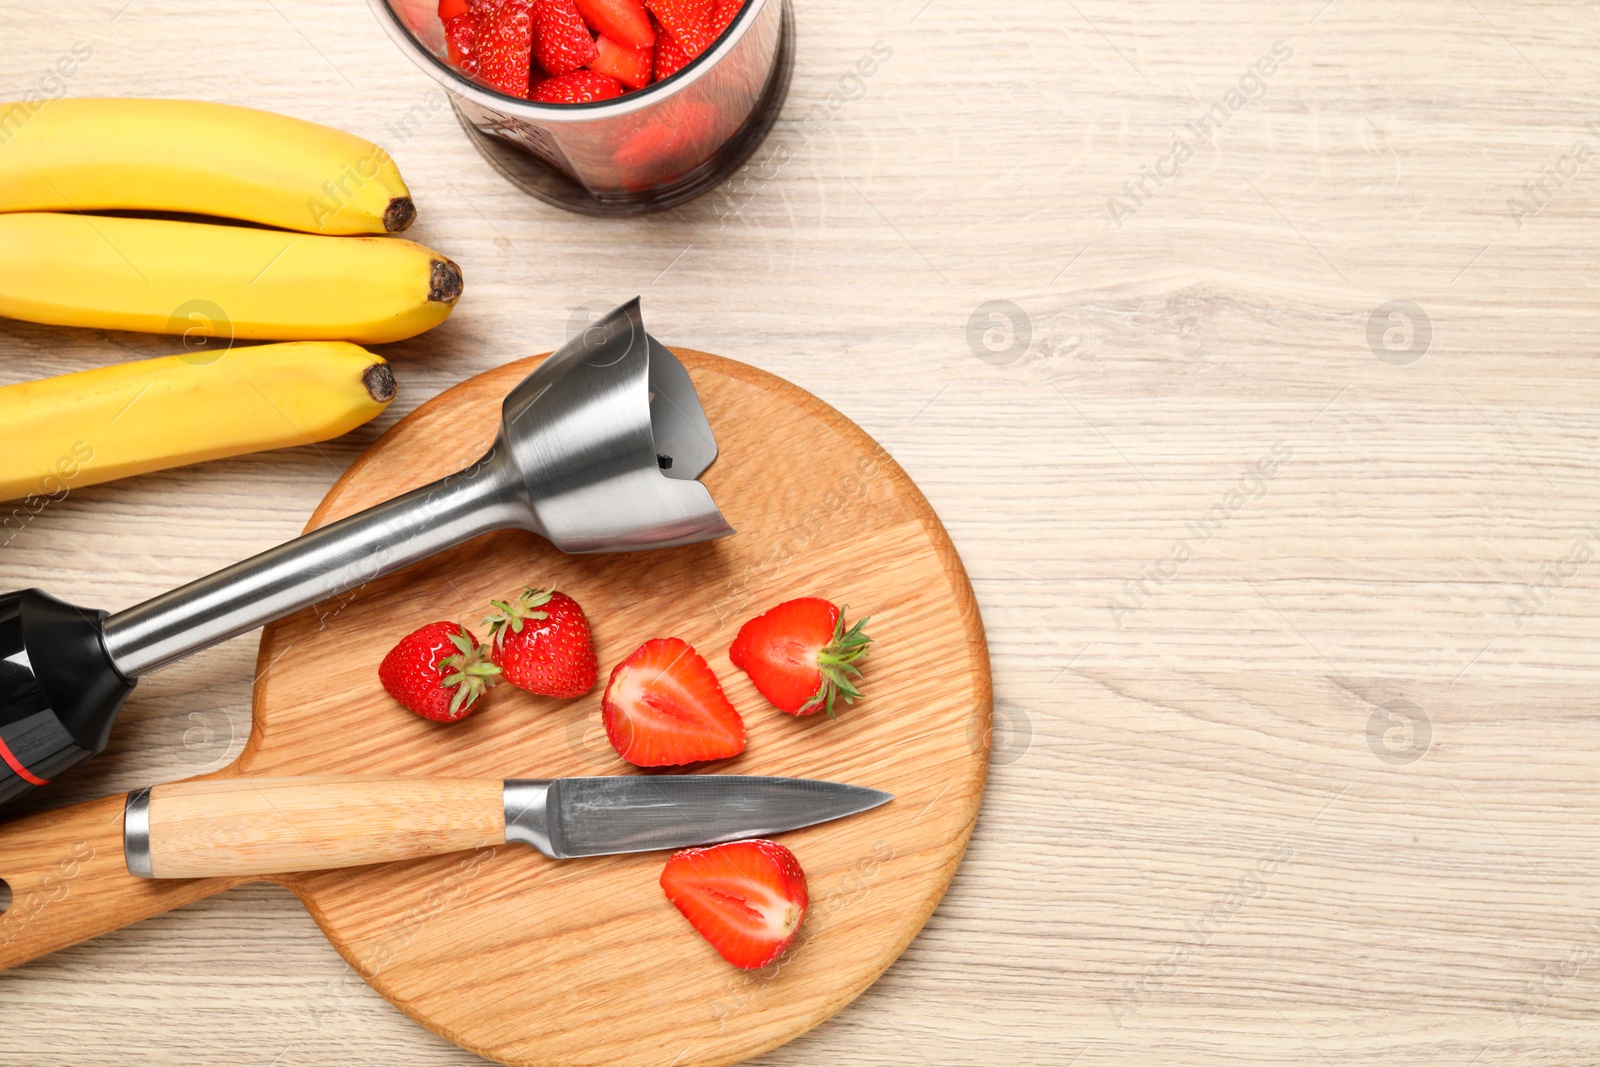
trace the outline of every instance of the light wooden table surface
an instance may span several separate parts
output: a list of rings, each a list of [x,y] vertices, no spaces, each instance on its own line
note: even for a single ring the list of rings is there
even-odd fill
[[[481,162],[442,107],[402,139],[392,129],[431,89],[355,0],[214,4],[100,0],[7,7],[0,14],[0,97],[21,95],[79,39],[94,46],[70,93],[191,96],[275,109],[389,141],[418,199],[417,236],[463,264],[467,294],[446,326],[388,349],[402,394],[386,417],[340,441],[75,491],[0,551],[0,587],[33,585],[115,609],[292,536],[339,471],[400,414],[466,375],[563,342],[575,310],[640,294],[660,338],[752,362],[811,389],[875,434],[922,485],[965,556],[989,629],[1000,718],[988,795],[965,865],[924,933],[867,995],[763,1064],[1564,1064],[1600,1060],[1600,696],[1593,621],[1600,612],[1600,398],[1594,280],[1600,204],[1600,16],[1593,5],[1385,0],[967,4],[949,0],[797,0],[798,64],[785,114],[760,159],[786,144],[790,161],[745,183],[736,214],[726,192],[644,221],[596,223],[527,200]],[[240,889],[0,976],[0,1062],[21,1064],[466,1064],[473,1058],[413,1024],[358,981],[286,892]],[[112,751],[32,806],[63,803],[222,765],[244,743],[254,634],[147,679],[127,709]],[[166,340],[0,322],[0,382],[168,352]],[[878,42],[893,55],[864,83],[839,79]]]

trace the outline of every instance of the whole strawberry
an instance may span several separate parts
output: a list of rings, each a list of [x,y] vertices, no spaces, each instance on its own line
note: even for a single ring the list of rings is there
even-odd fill
[[[439,722],[456,722],[470,714],[484,691],[492,685],[501,668],[483,661],[483,651],[474,635],[458,622],[435,622],[419,629],[402,639],[385,657],[379,667],[379,677],[384,689],[407,709],[422,717]]]
[[[580,605],[564,592],[528,588],[513,601],[490,601],[496,611],[483,620],[491,633],[491,657],[506,681],[537,695],[571,699],[588,693],[596,684],[598,667],[588,621]]]
[[[862,674],[855,663],[867,652],[871,639],[862,630],[868,619],[862,618],[846,631],[842,609],[821,598],[809,597],[784,602],[743,625],[729,651],[730,661],[748,674],[758,690],[779,709],[798,716],[826,710],[830,718],[834,717],[836,699],[841,696],[847,705],[861,695],[852,679]]]

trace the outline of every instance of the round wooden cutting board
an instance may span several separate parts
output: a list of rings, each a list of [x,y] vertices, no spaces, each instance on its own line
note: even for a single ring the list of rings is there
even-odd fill
[[[793,947],[765,971],[734,970],[681,917],[657,885],[665,853],[555,861],[516,844],[422,861],[284,877],[352,968],[410,1016],[465,1048],[507,1064],[689,1067],[735,1063],[792,1039],[849,1003],[897,958],[938,903],[967,845],[985,784],[991,699],[986,641],[971,589],[946,532],[909,478],[868,435],[811,394],[754,368],[699,352],[677,350],[701,397],[721,452],[702,479],[738,535],[703,545],[623,555],[568,556],[526,532],[496,532],[267,627],[261,643],[251,737],[237,762],[209,777],[344,773],[539,777],[642,773],[615,756],[599,723],[600,692],[612,666],[649,637],[681,636],[707,659],[747,723],[748,750],[695,772],[803,776],[865,785],[895,793],[894,802],[858,816],[782,836],[807,871],[811,908]],[[375,666],[402,635],[430,620],[460,620],[477,630],[488,603],[531,584],[553,584],[579,599],[593,622],[602,686],[578,701],[553,701],[501,685],[462,723],[437,725],[403,711],[379,687]],[[120,853],[121,798],[108,798],[18,821],[0,830],[0,871],[27,904],[0,937],[1,967],[238,884],[241,878],[152,883],[126,874]],[[790,717],[770,707],[726,655],[740,624],[773,603],[818,594],[872,619],[860,701],[828,717]],[[538,363],[534,358],[501,367],[452,388],[400,421],[344,474],[308,523],[311,529],[433,480],[478,458],[495,436],[502,397]]]
[[[764,972],[734,970],[679,915],[657,886],[664,853],[554,862],[520,845],[438,859],[285,879],[353,968],[413,1018],[466,1048],[508,1064],[713,1065],[735,1063],[796,1037],[855,998],[898,956],[935,908],[966,847],[985,781],[991,696],[986,643],[971,588],[948,537],[919,490],[868,435],[815,397],[756,368],[700,353],[677,349],[700,394],[721,451],[703,479],[738,535],[689,548],[623,555],[567,556],[526,532],[496,533],[267,628],[261,644],[253,736],[238,773],[392,772],[532,777],[640,773],[613,754],[599,722],[600,691],[566,703],[499,686],[470,719],[437,726],[398,709],[376,683],[374,666],[401,636],[426,620],[482,618],[488,599],[549,582],[577,597],[591,617],[602,674],[649,637],[681,636],[706,657],[747,722],[747,752],[697,771],[818,777],[890,790],[897,800],[868,814],[783,836],[807,872],[812,905],[795,947]],[[794,718],[769,707],[726,653],[743,620],[798,595],[821,595],[871,618],[875,645],[864,666],[864,698],[838,715]],[[536,365],[533,359],[505,366],[454,387],[401,421],[337,482],[308,525],[330,522],[472,462],[495,436],[502,397]]]

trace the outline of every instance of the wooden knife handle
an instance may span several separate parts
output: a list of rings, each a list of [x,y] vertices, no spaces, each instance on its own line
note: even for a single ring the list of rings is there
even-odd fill
[[[319,777],[245,778],[165,784],[130,794],[124,820],[124,840],[128,870],[148,878],[168,879],[263,875],[338,868],[418,858],[505,842],[503,783],[500,779],[373,776],[323,776]]]
[[[132,876],[125,867],[123,848],[123,797],[118,795],[32,815],[0,826],[0,878],[10,889],[10,906],[0,913],[0,969],[8,968],[229,888],[241,879],[226,879],[156,882]]]

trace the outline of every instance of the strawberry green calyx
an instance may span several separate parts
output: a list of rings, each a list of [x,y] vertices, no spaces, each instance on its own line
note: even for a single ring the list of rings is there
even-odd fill
[[[537,609],[548,603],[554,592],[554,588],[537,590],[528,586],[514,601],[490,600],[491,606],[497,610],[483,619],[483,625],[490,629],[492,645],[499,647],[503,642],[504,634],[508,629],[513,633],[520,633],[526,619],[545,620],[549,614]]]
[[[459,650],[458,654],[445,657],[439,661],[439,669],[450,672],[443,678],[442,686],[455,689],[449,709],[452,716],[459,716],[472,708],[485,691],[497,681],[502,668],[486,661],[487,646],[476,646],[468,639],[463,626],[461,632],[451,636],[451,643]]]
[[[869,617],[858,620],[848,631],[844,631],[845,609],[841,608],[835,624],[832,639],[818,654],[817,661],[822,680],[818,690],[796,713],[805,714],[820,703],[825,705],[829,719],[835,719],[835,699],[841,695],[847,705],[862,695],[850,677],[861,677],[861,671],[854,663],[866,654],[872,639],[862,631]]]

